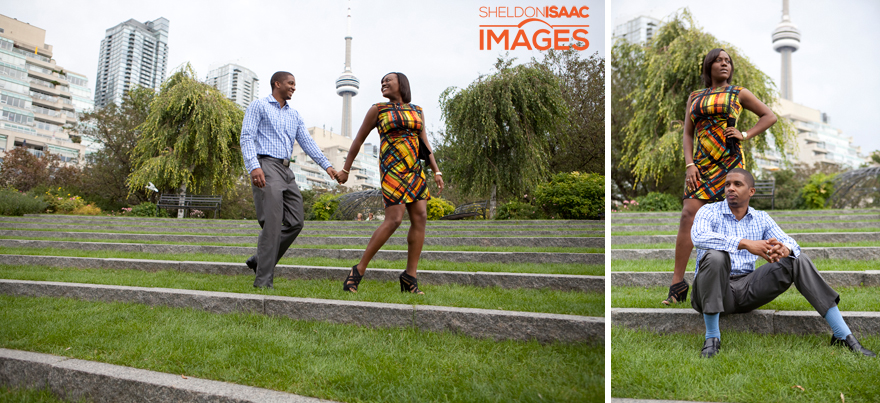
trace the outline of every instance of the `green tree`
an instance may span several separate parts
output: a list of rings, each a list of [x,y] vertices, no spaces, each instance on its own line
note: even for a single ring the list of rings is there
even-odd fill
[[[567,110],[556,78],[548,69],[532,64],[512,66],[513,60],[499,59],[495,66],[497,73],[480,77],[465,89],[447,88],[441,95],[440,100],[443,118],[446,122],[446,135],[443,152],[446,170],[450,179],[462,193],[490,194],[490,216],[494,215],[497,194],[519,197],[545,180],[549,174],[550,138],[565,121]]]
[[[150,88],[136,86],[123,95],[122,103],[118,106],[112,103],[100,109],[84,114],[76,128],[77,132],[87,136],[100,145],[99,150],[89,155],[83,170],[83,196],[88,200],[93,201],[104,210],[114,211],[129,205],[136,205],[148,199],[150,195],[143,190],[130,192],[126,181],[132,170],[132,152],[137,144],[141,131],[137,128],[144,123],[150,111],[150,105],[156,93]]]
[[[621,130],[623,137],[621,163],[631,168],[634,182],[650,180],[660,184],[671,175],[683,184],[684,162],[682,143],[683,120],[689,93],[704,88],[700,78],[701,62],[710,49],[720,47],[726,50],[735,63],[733,83],[747,88],[759,99],[773,108],[777,93],[771,78],[755,67],[741,51],[707,33],[697,26],[688,10],[685,9],[660,27],[652,41],[640,51],[632,51],[632,47],[621,49],[625,45],[621,40],[616,43],[612,52],[613,57],[640,57],[634,70],[638,72],[634,86],[624,100],[633,113]],[[796,133],[790,122],[781,117],[768,133],[743,143],[747,170],[756,168],[752,155],[769,151],[772,142],[777,150],[786,150],[793,146]],[[750,129],[757,121],[757,115],[745,111],[740,117],[736,127]],[[626,63],[612,60],[612,65]]]
[[[235,180],[244,173],[239,141],[244,111],[214,88],[204,83],[199,82],[193,69],[188,65],[170,76],[162,86],[161,90],[151,104],[150,111],[146,121],[138,128],[143,132],[134,150],[133,171],[128,180],[129,193],[144,188],[151,181],[160,189],[176,189],[182,196],[186,191],[219,193],[234,185]],[[183,211],[179,210],[178,217],[182,217]]]
[[[596,53],[586,59],[581,52],[571,48],[564,51],[549,50],[538,64],[547,68],[556,76],[561,94],[568,109],[568,113],[559,130],[552,133],[550,140],[550,169],[552,173],[580,171],[605,174],[605,60]]]
[[[78,190],[80,171],[77,167],[64,164],[57,155],[44,151],[39,157],[24,147],[16,147],[5,152],[0,167],[0,188],[15,189],[19,191],[26,192],[39,186],[58,187],[64,187],[71,190]]]

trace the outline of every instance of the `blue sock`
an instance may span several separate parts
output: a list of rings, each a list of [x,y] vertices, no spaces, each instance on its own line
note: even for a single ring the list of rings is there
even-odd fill
[[[713,337],[720,339],[720,334],[719,321],[720,313],[716,313],[714,314],[703,314],[706,330],[706,339]]]
[[[825,316],[825,320],[830,326],[832,330],[835,337],[839,339],[845,339],[851,332],[844,320],[837,306],[834,306],[828,310]]]

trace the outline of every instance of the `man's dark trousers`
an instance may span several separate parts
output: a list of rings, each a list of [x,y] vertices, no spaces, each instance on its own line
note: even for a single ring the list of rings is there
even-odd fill
[[[259,161],[265,177],[266,183],[263,188],[252,186],[257,218],[262,229],[258,238],[256,279],[255,277],[254,287],[273,287],[274,267],[301,231],[303,227],[304,213],[302,197],[295,180],[295,175],[289,168],[284,166],[280,159],[259,157]]]
[[[709,250],[702,258],[694,283],[692,295],[692,307],[700,313],[740,313],[752,311],[770,302],[783,293],[793,284],[822,317],[839,302],[839,295],[822,278],[811,260],[802,252],[797,259],[786,257],[777,262],[764,264],[749,274],[730,276],[731,268],[730,256],[726,251]]]

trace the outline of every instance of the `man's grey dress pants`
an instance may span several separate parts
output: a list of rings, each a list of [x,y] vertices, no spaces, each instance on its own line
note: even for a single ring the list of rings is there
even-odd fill
[[[699,264],[699,269],[694,281],[692,295],[692,307],[700,313],[740,313],[752,311],[770,302],[787,290],[793,284],[822,317],[839,302],[839,295],[822,278],[811,260],[802,252],[798,258],[785,257],[775,263],[767,263],[748,274],[731,276],[731,263],[729,254],[725,251],[709,250],[703,257]]]
[[[273,287],[274,269],[277,263],[294,241],[303,228],[304,213],[302,196],[295,181],[295,174],[278,159],[260,157],[259,161],[265,177],[266,185],[262,188],[252,185],[255,206],[258,221],[262,229],[258,238],[256,275],[254,287]]]

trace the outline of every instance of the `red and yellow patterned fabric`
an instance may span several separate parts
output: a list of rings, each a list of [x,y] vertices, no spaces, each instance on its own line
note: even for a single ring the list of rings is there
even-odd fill
[[[735,86],[726,86],[695,91],[691,93],[690,117],[694,124],[695,142],[693,160],[699,171],[701,184],[694,190],[686,190],[684,198],[697,199],[711,201],[722,201],[725,196],[724,188],[727,172],[735,167],[744,168],[743,155],[738,141],[730,150],[725,145],[725,137],[723,133],[727,126],[727,118],[738,119],[742,109],[738,96],[743,87]]]
[[[410,203],[420,200],[430,199],[425,175],[418,159],[419,141],[419,135],[423,128],[423,124],[420,107],[412,104],[376,103],[379,113],[377,123],[377,128],[380,134],[381,142],[380,171],[381,169],[383,198],[386,207],[393,205]]]

